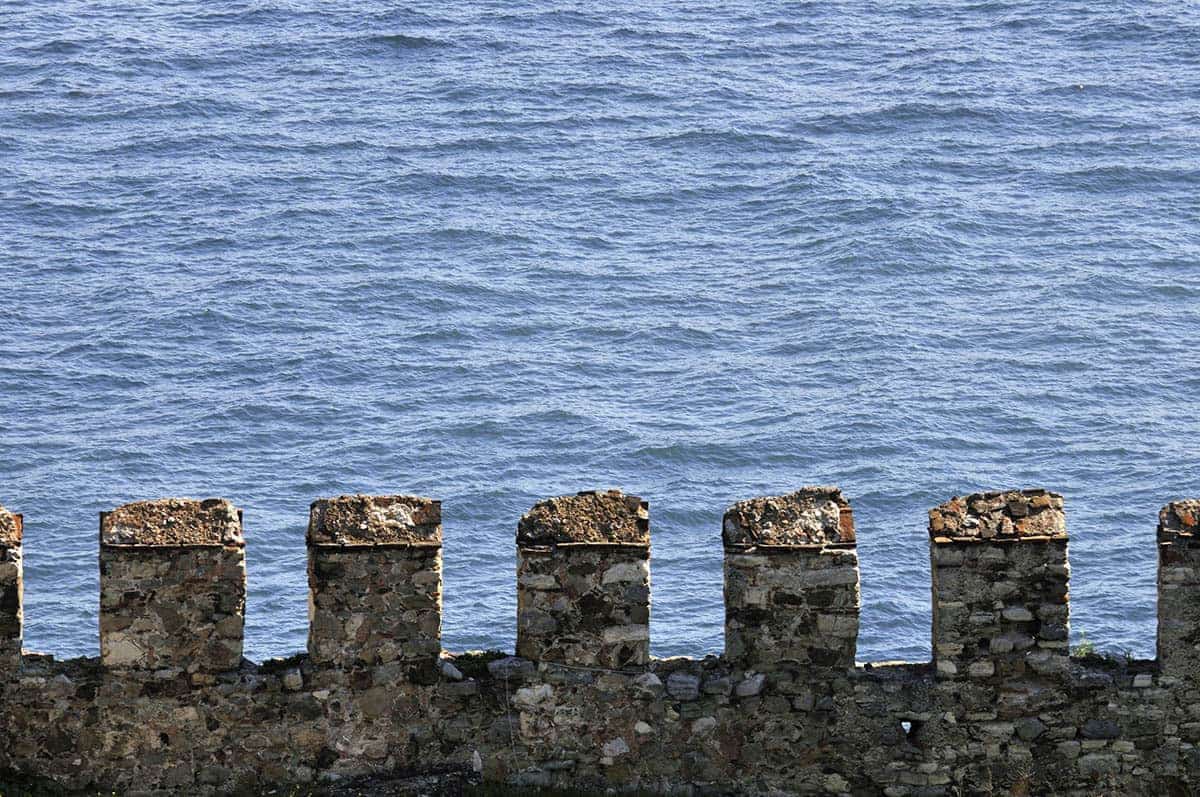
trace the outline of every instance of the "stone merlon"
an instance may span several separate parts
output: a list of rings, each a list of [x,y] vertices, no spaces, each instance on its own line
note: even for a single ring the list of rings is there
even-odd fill
[[[307,538],[308,545],[359,546],[402,545],[442,545],[441,502],[429,498],[406,495],[374,496],[357,494],[317,500],[311,506]]]
[[[133,502],[101,515],[101,544],[107,546],[140,546],[163,547],[201,546],[244,546],[240,513],[231,501],[220,499],[199,500],[171,498],[158,500]]]
[[[650,544],[648,503],[637,496],[625,495],[620,490],[592,491],[549,499],[535,505],[518,521],[517,544],[523,547],[554,545],[567,543],[645,545]]]
[[[0,546],[12,546],[19,545],[22,540],[23,527],[21,515],[12,513],[0,505]]]
[[[1163,507],[1160,511],[1157,531],[1159,542],[1173,541],[1179,538],[1188,538],[1200,535],[1200,500],[1193,499],[1173,502]]]
[[[806,546],[836,544],[854,544],[856,539],[852,510],[838,487],[812,486],[781,496],[755,498],[735,503],[726,511],[723,521],[723,543],[728,548],[763,546]]]
[[[935,540],[971,540],[1031,538],[1067,538],[1062,495],[1042,489],[1028,489],[979,493],[955,498],[929,511],[929,535]]]

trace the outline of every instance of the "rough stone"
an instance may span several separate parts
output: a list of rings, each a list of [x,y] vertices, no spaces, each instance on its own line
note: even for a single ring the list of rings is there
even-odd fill
[[[1036,717],[1030,717],[1019,721],[1016,725],[1016,733],[1023,741],[1032,741],[1038,738],[1047,730],[1047,726]]]
[[[737,684],[735,692],[738,697],[749,697],[758,695],[762,692],[766,677],[763,673],[751,675]]]
[[[852,514],[848,503],[835,487],[806,487],[788,495],[740,502],[727,511],[722,534],[725,547],[726,659],[746,669],[765,672],[793,665],[839,669],[854,666],[859,610],[858,570]]]
[[[441,501],[417,496],[401,495],[376,496],[356,494],[316,500],[311,506],[307,538],[308,545],[356,546],[442,544]]]
[[[138,668],[152,670],[185,670],[192,674],[221,672],[238,667],[242,658],[245,593],[244,543],[239,510],[226,500],[165,499],[128,504],[102,515],[100,557],[100,643],[102,663],[111,668]]]
[[[604,492],[592,491],[549,499],[539,503],[522,517],[518,526],[517,543],[521,547],[553,545],[563,543],[619,543],[639,545],[648,545],[650,541],[649,533],[648,504],[637,496],[626,496],[617,489]]]
[[[1121,734],[1120,726],[1115,722],[1110,720],[1090,719],[1086,721],[1081,730],[1082,736],[1087,739],[1113,739],[1118,738]]]
[[[106,546],[244,546],[239,512],[231,502],[223,499],[194,500],[190,499],[171,498],[167,499],[129,503],[101,516],[101,545]]]
[[[692,701],[698,699],[700,692],[700,677],[684,672],[673,672],[668,676],[666,684],[666,691],[673,699],[681,701]]]
[[[453,681],[463,681],[464,675],[450,660],[442,659],[438,664],[443,675]]]
[[[855,529],[849,504],[837,487],[806,487],[789,494],[737,502],[726,511],[723,522],[723,540],[726,547],[750,547],[762,545],[822,545],[830,543],[847,543],[855,541]]]
[[[522,658],[510,656],[488,662],[487,667],[489,673],[492,677],[502,681],[524,680],[531,677],[536,673],[537,667],[533,662]]]
[[[522,518],[518,531],[517,654],[531,659],[607,668],[637,667],[649,661],[650,571],[647,503],[638,498],[613,492],[581,494],[540,503]]]
[[[929,512],[929,531],[932,538],[967,539],[1004,539],[1018,537],[1066,537],[1066,529],[1062,495],[1039,489],[1027,489],[1017,491],[978,493],[962,498],[956,497]]]

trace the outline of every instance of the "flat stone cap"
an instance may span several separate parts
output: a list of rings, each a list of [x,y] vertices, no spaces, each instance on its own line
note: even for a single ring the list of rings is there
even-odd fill
[[[1177,537],[1200,536],[1200,499],[1190,499],[1173,502],[1163,507],[1159,514],[1158,537],[1159,541],[1169,541]]]
[[[1018,490],[977,493],[962,497],[956,497],[929,511],[929,532],[932,539],[965,540],[1009,540],[1028,537],[1067,538],[1062,495],[1042,489]]]
[[[650,545],[648,503],[637,496],[628,496],[617,490],[603,491],[586,491],[573,496],[556,497],[537,503],[519,521],[516,541],[519,546],[541,546],[568,543]]]
[[[186,546],[244,546],[240,513],[231,501],[224,499],[210,499],[202,500],[171,498],[159,500],[133,502],[101,515],[101,544],[108,546],[144,546],[163,547]]]
[[[817,546],[831,544],[855,544],[856,540],[852,510],[838,487],[831,486],[807,486],[789,494],[754,498],[737,502],[726,510],[723,520],[723,543],[728,548],[738,548],[762,546]]]
[[[316,500],[311,506],[307,538],[308,545],[349,546],[414,545],[442,545],[441,502],[430,498],[406,495],[377,496],[356,494]]]
[[[0,505],[0,546],[13,547],[20,545],[22,540],[23,526],[21,516],[12,513]]]

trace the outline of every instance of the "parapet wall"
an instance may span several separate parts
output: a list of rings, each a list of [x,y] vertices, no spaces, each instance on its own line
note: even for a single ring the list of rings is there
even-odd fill
[[[1175,502],[1159,514],[1159,650],[1153,662],[1070,658],[1067,536],[1063,497],[1040,489],[953,498],[930,512],[932,662],[861,664],[854,662],[860,603],[855,524],[850,504],[836,487],[807,487],[790,494],[736,502],[723,519],[727,651],[721,656],[659,660],[649,657],[650,519],[648,502],[615,491],[583,493],[539,502],[517,524],[518,657],[441,650],[442,536],[440,502],[414,496],[344,496],[314,502],[308,525],[310,629],[307,653],[257,665],[241,658],[245,587],[241,512],[228,501],[171,499],[125,505],[101,518],[101,658],[61,661],[22,651],[21,517],[0,508],[0,769],[51,778],[68,787],[110,789],[123,794],[215,793],[456,767],[507,783],[683,793],[890,795],[1194,794],[1200,787],[1200,501]]]

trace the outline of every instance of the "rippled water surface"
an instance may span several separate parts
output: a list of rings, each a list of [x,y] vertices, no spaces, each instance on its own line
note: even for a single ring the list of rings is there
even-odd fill
[[[721,650],[719,517],[730,501],[812,483],[841,484],[857,510],[864,591],[860,659],[928,657],[930,617],[925,510],[950,496],[979,488],[1044,485],[1066,493],[1072,538],[1074,626],[1105,650],[1153,652],[1156,509],[1200,490],[1200,13],[1193,3],[578,3],[428,3],[422,11],[375,3],[18,3],[0,8],[0,501],[27,517],[27,646],[69,656],[97,651],[97,512],[129,500],[166,495],[228,496],[245,508],[249,570],[248,654],[257,659],[302,649],[307,628],[303,532],[311,499],[349,491],[413,491],[445,499],[446,647],[512,647],[515,622],[513,537],[518,516],[540,497],[613,485],[651,500],[654,559],[653,650],[658,656]]]

